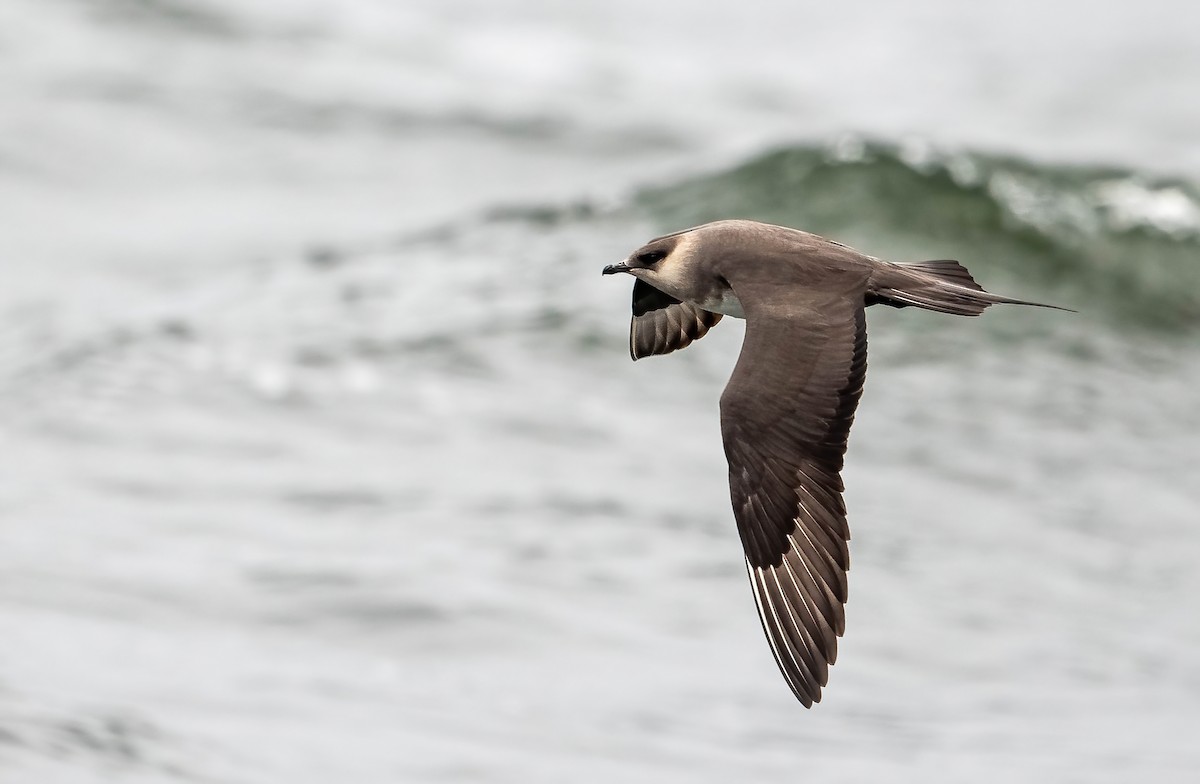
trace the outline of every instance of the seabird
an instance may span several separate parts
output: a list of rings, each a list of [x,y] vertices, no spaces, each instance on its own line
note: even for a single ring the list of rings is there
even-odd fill
[[[1052,307],[987,293],[956,260],[894,263],[867,256],[847,246],[804,231],[747,220],[723,220],[655,238],[621,262],[604,268],[603,274],[628,273],[635,277],[629,350],[633,359],[675,351],[702,337],[726,315],[747,321],[741,354],[720,400],[721,428],[728,463],[731,500],[759,616],[774,658],[793,693],[806,708],[819,701],[836,655],[836,638],[843,635],[850,539],[840,475],[849,432],[864,383],[866,360],[865,308],[878,303],[899,308],[914,306],[953,315],[978,316],[991,304],[1004,303]]]

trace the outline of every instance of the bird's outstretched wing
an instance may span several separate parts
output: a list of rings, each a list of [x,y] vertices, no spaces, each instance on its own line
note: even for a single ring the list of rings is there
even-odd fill
[[[729,468],[731,498],[760,619],[778,665],[794,694],[807,707],[819,700],[836,654],[836,637],[843,633],[849,534],[840,475],[849,431],[862,390],[866,365],[865,310],[860,298],[841,297],[786,313],[748,313],[746,335],[739,360],[721,399],[722,432]]]
[[[630,355],[635,360],[649,355],[666,354],[686,346],[705,335],[710,328],[720,321],[721,314],[703,310],[688,303],[684,303],[637,278],[634,283],[632,303],[633,314],[630,330]]]

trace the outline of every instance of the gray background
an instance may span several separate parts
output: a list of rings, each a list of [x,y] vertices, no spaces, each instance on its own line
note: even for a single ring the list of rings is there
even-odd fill
[[[742,781],[763,776],[838,781],[1191,781],[1200,764],[1199,560],[1200,210],[1200,15],[1186,2],[1089,3],[521,2],[6,0],[0,21],[0,782]],[[728,503],[715,403],[737,353],[741,326],[728,320],[685,353],[630,364],[626,353],[629,283],[598,274],[650,236],[716,217],[759,217],[817,230],[889,258],[961,258],[988,289],[1077,308],[1079,315],[995,308],[979,321],[872,308],[870,371],[844,474],[854,536],[847,632],[822,705],[803,711],[776,671],[756,619]]]

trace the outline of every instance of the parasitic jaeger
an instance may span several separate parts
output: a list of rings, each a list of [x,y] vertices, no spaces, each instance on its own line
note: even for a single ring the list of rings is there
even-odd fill
[[[952,260],[894,263],[866,256],[845,245],[799,230],[747,220],[724,220],[653,239],[623,261],[603,268],[603,275],[625,272],[634,276],[630,349],[632,359],[675,351],[704,336],[725,315],[746,319],[742,351],[720,400],[721,428],[728,463],[731,501],[762,626],[779,669],[796,697],[807,707],[819,701],[844,628],[849,536],[840,475],[849,432],[863,387],[866,365],[865,307],[875,304],[920,308],[962,316],[977,316],[991,304],[1004,303],[1052,307],[991,294],[982,289],[963,266]]]

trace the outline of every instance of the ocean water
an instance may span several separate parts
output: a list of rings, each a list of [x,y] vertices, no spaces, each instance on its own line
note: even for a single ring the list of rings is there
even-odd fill
[[[1186,3],[829,4],[764,2],[704,7],[674,2],[485,3],[300,0],[8,0],[0,9],[0,782],[706,782],[766,776],[844,781],[1191,782],[1200,766],[1200,571],[1200,195],[1199,12]],[[997,307],[975,320],[877,308],[869,310],[870,369],[844,472],[853,534],[847,631],[822,704],[806,712],[789,693],[760,634],[729,506],[716,403],[737,355],[742,326],[730,319],[685,352],[632,364],[626,354],[629,284],[598,273],[652,235],[734,215],[810,228],[889,259],[960,258],[990,291],[1074,307],[1078,314]]]

